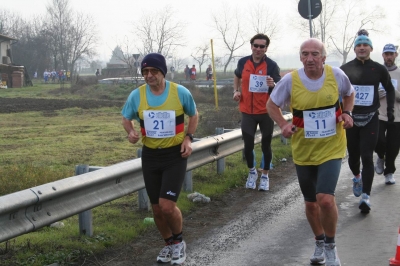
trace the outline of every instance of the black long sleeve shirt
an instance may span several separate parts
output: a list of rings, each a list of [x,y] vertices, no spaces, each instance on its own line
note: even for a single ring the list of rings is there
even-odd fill
[[[354,105],[353,114],[365,114],[373,112],[377,110],[380,106],[378,89],[380,82],[386,91],[386,95],[388,110],[393,112],[395,96],[394,88],[392,84],[390,75],[386,67],[370,59],[366,60],[363,62],[356,58],[341,66],[341,68],[349,78],[351,84],[356,85],[363,85],[374,86],[374,96],[372,105],[368,106]],[[357,99],[358,93],[356,92],[355,98]]]

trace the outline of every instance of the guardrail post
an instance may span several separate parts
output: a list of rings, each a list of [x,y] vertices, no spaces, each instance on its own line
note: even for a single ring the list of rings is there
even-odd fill
[[[184,180],[182,187],[183,191],[188,192],[192,192],[193,190],[193,189],[192,171],[192,170],[186,172]],[[196,142],[202,140],[199,138],[194,138],[193,142]]]
[[[193,190],[192,174],[192,170],[186,172],[182,188],[185,192],[192,192]]]
[[[79,213],[79,228],[80,234],[83,234],[89,236],[93,236],[93,225],[92,213],[92,209]],[[89,171],[89,165],[77,165],[75,168],[75,174],[78,175],[82,174],[90,172]]]
[[[145,188],[138,191],[138,201],[139,209],[148,210],[152,209],[151,208],[150,203],[146,189]],[[142,150],[140,147],[137,151],[137,157],[140,158],[142,157]]]
[[[217,160],[217,174],[222,174],[224,172],[225,168],[225,158],[221,158]],[[221,128],[216,128],[215,130],[215,134],[218,135],[219,135],[224,133],[224,129],[223,127]]]

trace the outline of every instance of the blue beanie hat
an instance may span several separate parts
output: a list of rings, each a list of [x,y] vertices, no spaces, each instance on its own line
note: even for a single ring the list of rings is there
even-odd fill
[[[149,53],[151,54],[147,54],[143,59],[141,63],[141,70],[142,72],[143,68],[149,67],[153,67],[159,69],[163,74],[165,78],[165,76],[167,72],[167,68],[166,61],[164,56],[158,53]]]
[[[368,36],[364,35],[362,35],[358,36],[355,40],[354,44],[354,48],[359,44],[368,44],[372,49],[373,47],[372,42]]]

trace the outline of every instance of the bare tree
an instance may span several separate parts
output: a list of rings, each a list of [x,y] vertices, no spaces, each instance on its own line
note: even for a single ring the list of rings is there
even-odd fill
[[[39,17],[35,17],[31,22],[26,21],[24,24],[21,24],[21,31],[18,37],[18,41],[14,43],[12,47],[14,60],[13,60],[16,64],[25,66],[28,72],[32,74],[36,71],[43,72],[51,63],[47,37],[42,31],[43,20]]]
[[[175,20],[176,14],[170,6],[166,6],[157,11],[153,11],[151,15],[145,14],[140,18],[138,23],[134,25],[134,32],[141,44],[140,50],[142,55],[155,52],[162,54],[166,57],[174,53],[177,48],[184,46],[184,22],[182,22]]]
[[[208,52],[210,47],[210,44],[206,43],[201,46],[195,48],[195,50],[194,54],[191,54],[191,56],[199,65],[199,70],[201,74],[202,72],[202,65],[208,60],[210,56]]]
[[[251,5],[249,13],[250,23],[254,30],[254,34],[261,33],[265,34],[271,39],[279,39],[279,30],[278,23],[280,19],[276,11],[271,10],[270,6],[266,6],[265,4],[259,2],[255,5]]]
[[[182,58],[174,58],[174,66],[177,71],[180,69],[184,69],[184,68],[186,64],[186,60]]]
[[[322,9],[320,15],[316,18],[312,19],[312,24],[311,22],[313,36],[312,37],[320,39],[322,42],[326,43],[327,39],[327,34],[332,28],[338,26],[333,23],[336,15],[337,15],[339,6],[342,5],[343,0],[321,0],[322,5]],[[303,33],[302,35],[309,36],[310,31],[309,26],[309,20],[305,19],[298,15],[298,19],[291,20],[291,26],[299,30]],[[297,0],[293,0],[297,2]]]
[[[0,34],[16,38],[20,38],[23,25],[25,24],[25,22],[21,17],[19,14],[10,11],[5,9],[0,9]]]
[[[333,45],[335,54],[342,57],[342,64],[345,64],[350,51],[354,49],[354,41],[356,37],[356,33],[361,29],[365,29],[370,32],[381,32],[380,21],[385,18],[385,15],[380,8],[376,7],[371,10],[367,11],[362,7],[358,9],[356,8],[362,6],[362,0],[358,0],[356,1],[346,2],[346,4],[342,5],[342,12],[340,12],[340,20],[337,21],[336,31],[331,33],[328,39],[329,42]]]
[[[85,57],[91,58],[96,55],[96,46],[98,38],[97,34],[93,20],[91,16],[80,13],[76,13],[74,16],[73,24],[69,27],[67,43],[69,47],[67,47],[67,51],[63,52],[62,50],[61,54],[65,54],[64,58],[68,60],[66,64],[63,65],[65,70],[69,64],[72,74],[73,72],[76,61]]]
[[[222,40],[229,52],[228,54],[228,58],[225,63],[224,68],[224,73],[226,76],[226,71],[229,64],[233,58],[235,52],[244,45],[247,41],[244,37],[244,33],[243,24],[237,8],[235,8],[233,12],[230,10],[229,6],[223,6],[218,13],[213,13],[212,16],[215,26],[216,31],[221,35]]]
[[[76,12],[73,11],[69,6],[69,0],[52,0],[51,4],[47,7],[47,18],[45,28],[46,33],[49,37],[50,41],[50,47],[53,58],[54,68],[62,67],[65,69],[70,69],[72,73],[76,62],[81,59],[88,58],[92,58],[95,54],[95,47],[97,40],[97,33],[95,24],[91,16]]]

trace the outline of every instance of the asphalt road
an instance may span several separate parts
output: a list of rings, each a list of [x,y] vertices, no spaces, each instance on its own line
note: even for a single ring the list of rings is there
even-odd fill
[[[309,258],[314,248],[314,241],[312,232],[305,217],[303,200],[295,175],[292,183],[280,188],[274,188],[260,201],[254,202],[245,210],[237,215],[237,219],[190,244],[187,250],[188,256],[184,266],[204,265],[217,266],[227,265],[234,266],[294,266],[309,265]],[[339,221],[337,230],[336,241],[339,256],[343,265],[360,266],[372,266],[389,265],[388,259],[395,256],[400,222],[400,205],[399,201],[400,189],[400,178],[396,175],[398,184],[392,185],[384,185],[384,175],[375,175],[371,197],[372,209],[369,214],[361,214],[358,208],[359,198],[355,198],[352,192],[352,175],[346,162],[344,160],[337,188],[336,198],[339,211]],[[400,170],[400,160],[396,160],[396,166]]]

